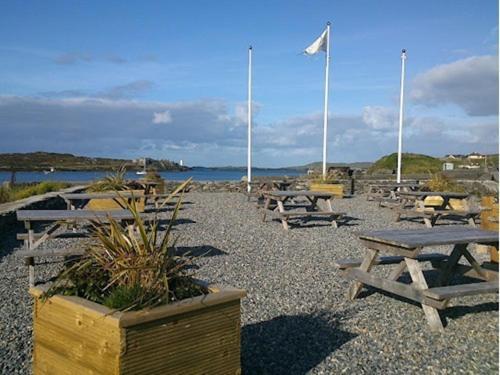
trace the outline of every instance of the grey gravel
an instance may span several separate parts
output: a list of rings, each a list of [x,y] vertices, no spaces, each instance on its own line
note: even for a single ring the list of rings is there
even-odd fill
[[[498,373],[498,296],[490,295],[468,297],[452,301],[452,307],[444,313],[447,323],[444,334],[429,332],[421,307],[371,289],[365,290],[357,300],[351,302],[344,296],[349,284],[334,266],[335,259],[363,256],[363,250],[357,241],[356,231],[389,228],[421,228],[423,224],[406,221],[394,223],[394,213],[365,200],[364,196],[335,201],[335,209],[347,213],[354,218],[349,224],[335,229],[322,220],[309,221],[286,232],[277,221],[263,223],[255,204],[239,193],[189,193],[181,215],[181,222],[176,226],[180,248],[199,256],[198,277],[220,284],[246,289],[248,294],[242,303],[242,365],[245,373],[254,374],[420,373],[459,374]],[[32,302],[27,291],[27,269],[15,254],[22,244],[13,240],[15,228],[3,230],[0,252],[0,368],[2,374],[30,374],[31,348]],[[40,281],[54,275],[61,264],[40,260],[46,264],[37,267]],[[57,239],[46,243],[47,247],[83,246],[82,240]]]

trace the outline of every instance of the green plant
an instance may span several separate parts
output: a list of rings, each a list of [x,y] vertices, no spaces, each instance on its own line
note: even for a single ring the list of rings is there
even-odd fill
[[[158,174],[157,170],[152,168],[148,170],[144,178],[145,180],[152,181],[161,181],[163,180],[159,173]]]
[[[191,272],[192,258],[185,255],[179,257],[175,252],[176,241],[173,237],[173,226],[181,206],[182,192],[190,182],[190,179],[182,184],[164,201],[163,206],[179,192],[181,196],[176,205],[166,229],[161,234],[159,222],[156,218],[147,226],[137,210],[134,200],[130,203],[122,199],[134,217],[133,225],[125,228],[109,216],[108,224],[93,222],[93,232],[97,239],[96,243],[89,247],[82,259],[68,266],[58,277],[44,297],[45,298],[55,294],[76,295],[107,306],[114,309],[125,310],[146,308],[175,301],[205,293],[204,288],[195,283]]]
[[[54,191],[58,191],[71,185],[67,183],[46,181],[40,183],[25,185],[15,185],[14,187],[0,186],[0,203],[3,203],[27,198],[31,196],[43,194]]]
[[[87,190],[90,192],[97,192],[108,191],[112,190],[119,191],[128,190],[127,182],[125,178],[126,169],[124,165],[117,170],[113,173],[109,174],[100,180],[93,183]]]
[[[0,186],[0,203],[5,203],[11,201],[11,189],[10,189],[6,186]]]
[[[13,196],[13,200],[17,200],[27,198],[31,196],[43,194],[50,192],[57,191],[69,186],[71,184],[59,182],[45,181],[38,184],[32,185],[25,187],[18,187],[20,188],[14,187],[12,190]]]
[[[452,179],[441,173],[435,173],[430,175],[430,179],[425,183],[423,190],[431,191],[444,191],[459,192],[463,192],[464,190],[463,186],[462,186],[457,183]]]

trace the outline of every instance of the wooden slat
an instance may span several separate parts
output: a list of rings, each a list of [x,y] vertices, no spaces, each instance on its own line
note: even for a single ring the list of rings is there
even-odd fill
[[[358,267],[362,264],[362,259],[343,259],[335,261],[335,265],[339,268],[342,269]],[[380,257],[376,260],[374,262],[375,265],[387,265],[399,263],[404,260],[404,256],[383,256],[385,257]],[[441,261],[446,259],[447,257],[446,255],[437,253],[431,253],[429,254],[424,254],[418,255],[415,259],[420,262],[429,261]]]
[[[282,216],[286,217],[291,216],[334,216],[338,217],[343,216],[346,214],[344,213],[336,213],[328,211],[316,211],[302,212],[298,212],[294,211],[294,212],[287,211],[285,212],[280,212],[279,215]]]
[[[267,191],[263,192],[263,195],[266,196],[281,198],[288,197],[299,197],[301,196],[306,197],[325,198],[327,199],[332,197],[336,194],[327,192],[310,191],[304,190],[302,191]]]
[[[471,295],[485,294],[490,293],[497,293],[499,289],[498,285],[498,281],[494,281],[490,282],[481,282],[469,284],[463,284],[450,286],[440,287],[431,288],[424,291],[424,293],[427,297],[438,300],[441,299],[447,299]]]
[[[441,309],[445,307],[443,303],[431,299],[427,300],[420,290],[418,290],[409,285],[404,284],[400,282],[382,278],[371,274],[358,268],[350,268],[345,271],[345,275],[349,278],[364,284],[407,298],[420,303],[424,302],[436,308]]]
[[[85,253],[85,249],[48,249],[44,250],[21,250],[16,252],[15,255],[21,257],[56,257],[63,256],[82,255]]]
[[[498,244],[498,232],[482,230],[477,228],[458,226],[460,227],[450,226],[444,227],[427,229],[405,230],[398,229],[396,230],[388,230],[365,232],[360,233],[360,239],[363,239],[398,246],[405,248],[412,248],[439,245],[477,243]]]
[[[51,238],[75,238],[90,237],[90,234],[85,232],[76,232],[78,233],[70,232],[66,232],[64,233],[59,233],[51,236]],[[17,233],[16,236],[17,240],[28,240],[30,234],[26,233]],[[44,233],[34,233],[32,237],[36,240],[42,237]]]
[[[424,197],[433,196],[439,196],[445,198],[451,198],[464,199],[470,196],[469,195],[468,193],[448,192],[425,192],[419,191],[417,192],[399,192],[400,197],[401,196],[408,197],[417,197],[423,199]]]
[[[109,217],[119,220],[132,220],[134,215],[128,210],[97,211],[83,210],[17,210],[17,219],[20,221],[28,220],[33,221],[55,221],[64,220],[79,221],[96,220],[105,221]]]

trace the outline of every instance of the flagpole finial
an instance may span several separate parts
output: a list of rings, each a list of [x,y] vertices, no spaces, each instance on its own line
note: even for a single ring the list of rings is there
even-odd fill
[[[327,26],[331,26],[331,22],[329,20],[327,23]]]
[[[251,51],[253,49],[252,45],[250,45],[249,48]]]
[[[406,59],[406,49],[402,49],[401,57],[402,59]]]

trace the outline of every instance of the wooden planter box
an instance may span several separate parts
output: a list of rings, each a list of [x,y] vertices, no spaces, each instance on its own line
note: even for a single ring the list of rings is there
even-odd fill
[[[123,209],[127,209],[126,205],[122,204],[118,201],[114,199],[92,199],[83,207],[88,210],[99,211],[105,211]],[[139,212],[144,212],[145,208],[145,198],[135,198],[136,206]],[[140,195],[144,195],[144,190],[130,190],[133,194],[138,196]]]
[[[317,183],[311,183],[310,186],[310,190],[312,191],[327,192],[332,193],[337,197],[338,197],[342,198],[344,194],[344,188],[343,184],[339,184]]]
[[[480,215],[481,219],[481,229],[499,231],[499,206],[498,202],[495,202],[495,197],[490,196],[486,196],[481,199],[481,204],[482,210]],[[499,263],[499,249],[495,247],[491,246],[485,246],[490,254],[490,261],[492,262]]]
[[[44,290],[44,285],[29,289],[34,298],[34,327],[33,374],[194,374],[240,374],[240,300],[247,294],[243,290],[228,288],[209,288],[210,294],[193,298],[147,310],[126,312],[115,312],[102,305],[78,297],[57,295],[44,302],[39,299]]]

